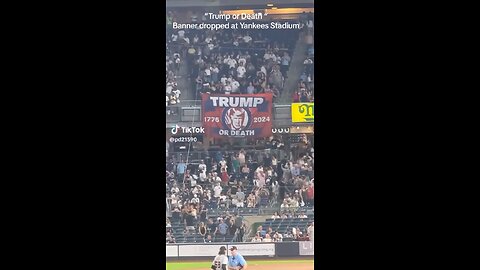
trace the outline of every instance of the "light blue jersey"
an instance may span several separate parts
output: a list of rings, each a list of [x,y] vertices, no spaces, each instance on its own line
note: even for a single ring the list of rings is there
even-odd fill
[[[228,266],[231,267],[242,266],[246,265],[246,262],[242,255],[238,254],[235,256],[229,256],[228,261]]]

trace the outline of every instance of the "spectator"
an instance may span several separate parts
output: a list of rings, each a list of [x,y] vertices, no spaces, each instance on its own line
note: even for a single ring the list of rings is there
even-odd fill
[[[272,239],[270,235],[268,234],[266,234],[264,240],[263,238],[263,242],[272,242]]]
[[[283,202],[280,207],[281,207],[282,210],[288,209],[290,206],[288,199],[284,199]]]
[[[260,225],[257,229],[257,233],[259,233],[261,237],[265,237],[266,233],[266,231],[262,229],[264,228],[261,226]]]
[[[191,231],[195,231],[194,222],[195,224],[196,215],[195,217],[196,211],[191,204],[190,206],[189,204],[188,208],[187,212],[188,211],[184,221],[186,232],[188,235],[190,232]]]
[[[241,190],[243,189],[239,188],[236,194],[237,200],[238,201],[236,206],[239,207],[244,207],[245,193]]]
[[[173,210],[172,211],[172,219],[179,220],[180,220],[181,216],[180,218],[181,211],[178,206],[175,206]]]
[[[194,194],[194,196],[190,201],[190,203],[197,205],[200,203],[200,199],[198,198],[197,194]]]
[[[212,243],[212,236],[209,234],[208,234],[204,242],[207,243]]]
[[[240,164],[240,166],[242,166],[246,163],[245,160],[246,155],[245,157],[246,151],[245,153],[244,149],[241,149],[238,154],[238,160]]]
[[[256,198],[252,192],[251,195],[250,193],[247,199],[247,207],[251,208],[255,207],[257,203],[256,202]]]
[[[168,229],[172,227],[170,220],[170,219],[167,218],[166,221],[166,228]]]
[[[224,221],[225,220],[221,219],[219,224],[216,229],[215,234],[219,234],[220,236],[225,237],[227,235],[228,229],[228,225],[224,223]]]
[[[216,198],[220,198],[221,193],[223,189],[222,188],[220,185],[220,183],[216,183],[214,189],[213,188],[214,192],[214,196],[212,197]]]
[[[184,180],[184,176],[186,168],[186,163],[185,163],[182,161],[180,161],[177,165],[177,169],[178,181],[182,181]]]
[[[281,242],[283,241],[283,237],[282,234],[276,231],[273,237],[273,241],[276,242]]]
[[[251,242],[262,242],[263,238],[261,237],[259,233],[257,233],[254,238],[252,238]]]
[[[268,227],[266,234],[267,236],[268,234],[271,238],[274,234],[272,227]]]
[[[306,216],[305,213],[303,211],[298,215],[298,218],[308,218],[307,214]]]
[[[235,222],[233,218],[229,218],[228,221],[228,228],[230,236],[234,236],[237,230],[237,228],[235,226]]]
[[[212,218],[209,218],[207,222],[207,230],[209,234],[215,233],[217,226],[214,222]]]
[[[314,224],[313,220],[310,226],[309,226],[307,230],[309,238],[310,241],[314,241]]]
[[[271,218],[275,220],[275,219],[280,218],[280,215],[279,217],[278,212],[275,212],[272,216]]]
[[[207,233],[207,228],[204,224],[204,222],[200,222],[198,230],[199,234],[203,237],[201,238],[205,238]]]
[[[287,77],[286,74],[288,70],[290,63],[291,59],[287,52],[284,52],[284,54],[282,58],[281,59],[281,71],[284,77]]]
[[[238,230],[237,242],[243,242],[243,238],[245,234],[247,228],[245,223],[242,222],[242,224]]]
[[[166,242],[167,244],[172,243],[176,243],[176,240],[175,239],[170,232],[167,232],[166,235]]]

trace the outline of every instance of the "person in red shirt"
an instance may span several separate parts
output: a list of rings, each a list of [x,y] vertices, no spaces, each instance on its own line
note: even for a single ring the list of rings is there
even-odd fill
[[[226,185],[227,185],[229,180],[229,176],[227,170],[223,168],[221,169],[222,173],[221,171],[221,177],[220,175],[223,184]]]
[[[307,189],[307,198],[308,202],[312,203],[313,205],[314,195],[314,187],[312,182]]]
[[[298,102],[300,98],[300,96],[298,92],[299,91],[294,91],[292,99],[293,99],[293,102]]]

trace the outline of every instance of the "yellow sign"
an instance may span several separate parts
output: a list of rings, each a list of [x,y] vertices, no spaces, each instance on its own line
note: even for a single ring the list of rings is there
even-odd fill
[[[294,123],[313,123],[314,121],[314,103],[292,103],[291,105],[292,121]]]

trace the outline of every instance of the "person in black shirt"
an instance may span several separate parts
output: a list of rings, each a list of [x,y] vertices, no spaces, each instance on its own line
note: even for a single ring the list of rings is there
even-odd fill
[[[207,216],[207,210],[205,205],[203,204],[202,203],[200,210],[200,219],[203,223],[204,222],[208,219],[206,218]]]
[[[214,223],[212,219],[213,218],[209,218],[207,222],[207,230],[211,233],[209,234],[213,234],[213,232],[215,232],[217,226],[218,225]]]

